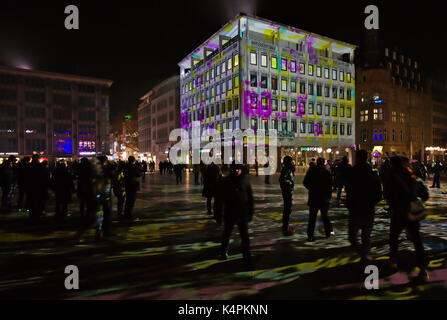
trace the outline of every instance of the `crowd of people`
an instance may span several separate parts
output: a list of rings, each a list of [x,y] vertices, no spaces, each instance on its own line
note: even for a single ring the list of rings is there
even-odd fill
[[[91,159],[83,158],[78,161],[69,162],[62,160],[52,163],[41,161],[36,153],[31,157],[24,157],[18,162],[14,156],[10,156],[0,167],[0,177],[2,192],[2,213],[9,213],[14,207],[26,211],[33,222],[38,222],[45,213],[51,189],[54,193],[55,205],[55,218],[57,222],[64,222],[68,212],[68,205],[72,202],[74,193],[78,196],[80,219],[80,229],[75,240],[81,241],[85,231],[91,228],[95,228],[97,237],[101,238],[107,235],[111,235],[112,192],[117,200],[117,214],[119,218],[132,220],[134,207],[137,193],[140,187],[140,180],[144,172],[143,167],[133,156],[129,157],[127,162],[121,161],[109,161],[104,155]]]
[[[433,174],[433,187],[440,188],[440,175],[444,168],[438,160],[431,167],[398,155],[385,160],[379,168],[368,163],[368,153],[364,150],[357,150],[354,165],[350,165],[346,157],[333,162],[320,158],[311,160],[302,184],[308,191],[309,217],[307,227],[307,241],[315,242],[315,229],[318,211],[321,215],[326,238],[335,234],[328,214],[333,194],[336,191],[336,205],[341,206],[343,189],[346,194],[345,203],[349,212],[348,229],[348,239],[363,263],[370,263],[369,255],[376,205],[384,198],[391,212],[389,241],[390,249],[390,266],[397,269],[398,245],[399,236],[405,229],[415,248],[421,275],[427,277],[424,250],[419,230],[424,209],[423,203],[430,196],[425,185],[429,172]],[[75,193],[79,201],[80,227],[75,241],[82,241],[84,232],[94,227],[98,238],[111,235],[112,195],[116,197],[116,211],[119,218],[132,220],[134,207],[141,180],[147,171],[155,172],[155,162],[139,162],[131,155],[127,161],[109,161],[105,156],[69,162],[63,160],[52,163],[40,160],[38,154],[18,160],[12,155],[0,165],[0,178],[2,193],[2,212],[9,212],[14,206],[21,210],[26,209],[32,221],[38,221],[44,214],[49,197],[49,189],[53,190],[55,201],[55,217],[58,222],[64,222],[68,212],[68,206],[72,201]],[[194,184],[203,186],[202,195],[206,200],[207,215],[212,215],[219,225],[224,224],[221,245],[221,259],[227,257],[232,228],[237,224],[241,238],[244,261],[251,267],[251,258],[248,225],[254,214],[254,198],[249,179],[249,166],[236,164],[219,166],[213,163],[206,165],[202,162],[193,166]],[[283,158],[279,181],[283,200],[282,229],[283,236],[289,236],[296,232],[296,228],[290,224],[295,186],[295,165],[290,155]],[[170,161],[162,161],[159,165],[160,175],[175,174],[177,184],[183,183],[182,175],[186,167],[180,164],[173,165]],[[259,166],[256,161],[255,170],[257,176]],[[266,184],[270,184],[270,177],[265,179]],[[357,237],[361,231],[361,242]]]

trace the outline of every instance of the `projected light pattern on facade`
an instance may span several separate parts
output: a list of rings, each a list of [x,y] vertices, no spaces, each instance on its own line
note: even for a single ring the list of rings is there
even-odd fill
[[[181,127],[187,129],[191,129],[193,121],[200,121],[203,129],[213,127],[220,131],[227,129],[277,129],[280,137],[288,136],[284,141],[278,141],[281,146],[307,145],[330,146],[345,146],[354,144],[355,86],[353,57],[355,46],[339,41],[249,15],[238,15],[198,48],[179,63],[181,78]]]

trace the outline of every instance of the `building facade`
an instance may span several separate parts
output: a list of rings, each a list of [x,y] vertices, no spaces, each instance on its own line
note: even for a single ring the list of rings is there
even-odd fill
[[[0,67],[0,155],[5,156],[10,154],[19,155],[30,155],[36,153],[53,158],[73,158],[107,153],[111,149],[108,144],[109,124],[109,91],[112,81],[78,76],[27,70],[4,67]]]
[[[432,145],[432,103],[430,91],[430,84],[421,68],[420,62],[396,50],[380,44],[377,32],[368,32],[363,59],[357,69],[357,110],[356,114],[357,124],[357,144],[362,148],[370,151],[373,161],[379,161],[383,158],[398,154],[415,159],[426,160],[425,149]]]
[[[296,161],[304,160],[305,155],[311,156],[337,154],[342,155],[351,150],[355,143],[355,68],[353,63],[355,46],[339,41],[253,16],[240,14],[225,25],[215,34],[180,62],[180,80],[181,126],[191,131],[192,121],[200,121],[202,129],[213,128],[220,131],[238,129],[273,129],[278,131],[278,143],[281,156],[288,154],[294,156]]]
[[[430,83],[432,106],[432,131],[433,139],[432,146],[426,147],[426,159],[432,160],[439,159],[445,162],[447,158],[446,156],[447,150],[447,82],[436,78],[437,79],[430,79]]]
[[[140,152],[146,160],[152,160],[156,162],[167,160],[169,157],[169,149],[177,142],[169,142],[169,136],[170,132],[175,129],[180,127],[179,76],[172,76],[154,87],[150,91],[140,98],[141,102],[138,108],[138,143]]]

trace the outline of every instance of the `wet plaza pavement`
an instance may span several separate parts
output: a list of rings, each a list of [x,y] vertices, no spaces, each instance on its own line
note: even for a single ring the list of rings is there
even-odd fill
[[[201,195],[202,187],[193,185],[186,176],[186,184],[175,185],[175,177],[149,173],[138,196],[135,214],[138,220],[131,222],[119,222],[114,214],[114,236],[98,242],[91,231],[83,244],[76,244],[71,240],[77,230],[78,212],[76,202],[70,206],[71,215],[63,225],[57,225],[52,218],[53,209],[50,202],[47,216],[37,225],[30,224],[25,213],[16,211],[0,217],[0,298],[68,299],[375,299],[447,299],[447,188],[430,189],[430,198],[427,204],[429,215],[421,224],[422,237],[428,258],[430,279],[426,283],[417,281],[412,243],[402,234],[399,272],[393,273],[388,268],[388,245],[389,217],[382,203],[378,206],[372,238],[373,242],[371,256],[379,269],[379,290],[366,290],[364,286],[365,274],[347,240],[347,208],[331,208],[329,214],[334,226],[335,236],[325,240],[321,224],[317,225],[316,242],[307,242],[306,230],[308,213],[306,203],[307,193],[298,181],[294,196],[292,223],[298,230],[293,236],[285,237],[280,231],[282,207],[282,200],[276,176],[271,178],[272,185],[265,185],[262,177],[250,176],[255,194],[255,216],[250,226],[251,244],[254,257],[254,270],[244,272],[237,231],[235,227],[228,260],[222,261],[217,259],[222,228],[206,213],[204,199]],[[75,265],[79,268],[80,290],[66,290],[64,286],[66,265]]]

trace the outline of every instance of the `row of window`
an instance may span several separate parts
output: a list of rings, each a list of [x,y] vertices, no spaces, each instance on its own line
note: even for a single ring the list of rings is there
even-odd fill
[[[204,101],[217,96],[224,93],[229,92],[235,89],[239,88],[239,76],[235,75],[237,76],[229,77],[227,79],[215,84],[214,86],[209,87],[202,91],[193,95],[192,96],[182,100],[182,105],[187,105],[185,106],[190,107]]]
[[[396,122],[405,123],[405,113],[401,112],[392,111],[391,114],[391,120],[392,122]],[[375,120],[384,120],[384,112],[382,108],[374,108],[373,110],[372,119]],[[369,121],[370,117],[370,115],[369,110],[360,110],[360,122],[365,122]],[[399,114],[399,118],[398,120],[398,116]]]
[[[392,129],[390,133],[390,138],[388,135],[387,129],[382,129],[384,130],[379,129],[369,130],[365,128],[361,128],[360,133],[360,141],[364,142],[371,141],[390,141],[398,141],[400,138],[400,142],[404,142],[405,135],[403,130],[397,131],[399,130]]]
[[[346,93],[346,99],[351,101],[352,97],[353,88],[348,88],[333,86],[331,87],[327,85],[323,86],[322,83],[313,83],[309,82],[307,85],[307,93],[306,90],[306,82],[302,81],[299,82],[299,89],[297,85],[297,80],[292,78],[288,79],[288,78],[281,77],[280,90],[286,92],[314,95],[316,87],[316,96],[322,96],[343,99],[345,99],[345,91]],[[250,73],[250,87],[259,87],[265,89],[278,90],[278,79],[275,75],[270,77],[270,88],[268,85],[268,76],[261,74],[259,83],[258,80],[258,73]]]
[[[234,99],[229,99],[216,104],[217,105],[212,105],[201,110],[197,110],[192,112],[188,114],[188,121],[189,123],[193,121],[199,121],[205,118],[211,117],[228,112],[239,109],[239,98],[235,97]]]
[[[295,73],[298,72],[304,75],[306,74],[306,64],[302,62],[298,62],[298,64],[296,60],[288,60],[287,58],[274,56],[269,56],[265,53],[260,53],[260,61],[258,61],[258,53],[254,51],[250,51],[250,64],[255,66],[259,64],[262,67],[268,68],[268,60],[270,60],[270,68],[275,70],[279,69],[282,71],[290,71]],[[344,82],[351,83],[351,73],[347,72],[345,78],[345,71],[335,69],[333,67],[331,71],[328,67],[323,67],[319,65],[307,64],[307,75],[312,76],[323,77],[327,79],[338,80]]]
[[[25,91],[25,101],[35,103],[45,103],[46,99],[46,96],[44,92]],[[0,89],[0,100],[10,100],[17,101],[17,90],[9,89]],[[69,106],[71,103],[71,95],[65,95],[55,94],[53,98],[54,103],[65,106]],[[84,107],[86,106],[93,107],[96,105],[95,101],[96,101],[94,97],[78,96],[78,102],[79,106]],[[104,106],[107,100],[102,100]]]
[[[407,57],[407,64],[410,68],[413,64],[413,66],[416,70],[418,67],[418,62],[416,61],[415,60],[412,64],[412,59],[409,57]],[[392,53],[392,58],[393,60],[397,60],[397,53],[398,52],[394,51]],[[404,55],[401,54],[400,57],[400,63],[403,64],[405,63],[405,59]],[[388,57],[389,57],[389,49],[387,48],[385,48],[385,56]]]
[[[298,133],[298,123],[300,127],[299,131],[301,134],[324,135],[332,134],[335,135],[345,135],[352,136],[352,124],[350,123],[344,124],[346,123],[330,122],[325,122],[323,126],[323,122],[315,122],[311,120],[303,120],[299,121],[296,119],[291,119],[290,122],[286,119],[279,120],[275,119],[262,119],[259,122],[257,117],[252,117],[250,120],[250,127],[254,130],[259,129],[270,130],[268,129],[278,130],[283,132],[287,132]],[[281,127],[279,130],[278,125],[280,123]]]

